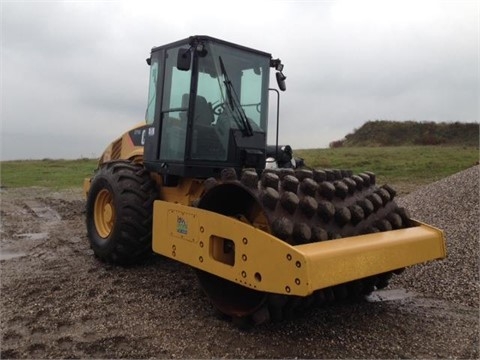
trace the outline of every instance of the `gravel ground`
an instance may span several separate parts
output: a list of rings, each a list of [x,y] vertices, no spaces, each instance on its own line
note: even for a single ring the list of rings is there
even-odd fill
[[[40,188],[1,189],[0,259],[1,273],[1,353],[0,358],[479,358],[479,336],[478,226],[479,214],[479,166],[465,171],[420,189],[398,201],[418,219],[445,229],[449,256],[446,260],[410,268],[394,279],[389,288],[370,297],[367,301],[313,309],[297,318],[282,322],[263,325],[248,331],[241,331],[228,322],[217,317],[198,286],[192,269],[158,256],[142,266],[130,268],[113,267],[97,261],[88,246],[84,222],[84,202],[79,191],[53,192]]]
[[[450,301],[454,303],[479,308],[480,291],[479,274],[479,249],[480,231],[479,222],[480,218],[479,165],[471,168],[442,180],[423,187],[418,191],[397,200],[398,204],[408,209],[412,217],[418,220],[443,229],[446,235],[448,256],[446,260],[410,268],[404,276],[396,278],[395,284],[434,297]]]

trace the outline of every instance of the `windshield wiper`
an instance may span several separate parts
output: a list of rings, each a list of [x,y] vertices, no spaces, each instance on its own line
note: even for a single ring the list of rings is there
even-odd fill
[[[244,135],[249,136],[253,136],[253,130],[243,109],[236,93],[226,71],[222,58],[219,56],[220,67],[224,78],[224,82],[226,89],[229,105],[232,111],[235,120],[239,126],[243,129]]]

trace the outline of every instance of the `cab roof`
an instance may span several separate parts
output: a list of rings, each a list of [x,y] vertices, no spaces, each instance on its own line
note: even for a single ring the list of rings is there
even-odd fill
[[[235,48],[245,51],[253,53],[270,58],[271,59],[272,57],[270,53],[265,52],[247,47],[237,44],[205,35],[194,35],[187,38],[170,43],[156,47],[153,47],[151,51],[152,53],[158,51],[168,48],[177,47],[177,46],[186,45],[192,46],[199,43],[206,42],[216,43]]]

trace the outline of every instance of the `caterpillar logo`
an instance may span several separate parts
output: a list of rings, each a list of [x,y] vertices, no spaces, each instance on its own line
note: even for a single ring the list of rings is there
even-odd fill
[[[186,235],[188,232],[188,224],[184,218],[179,216],[177,216],[177,229],[176,227],[177,233],[178,233]]]

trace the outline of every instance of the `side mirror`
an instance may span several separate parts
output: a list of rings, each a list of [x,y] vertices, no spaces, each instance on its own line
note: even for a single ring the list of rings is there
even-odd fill
[[[188,71],[190,70],[191,60],[191,53],[190,49],[181,48],[178,50],[177,59],[177,68],[182,71]]]
[[[285,82],[286,76],[280,71],[276,73],[276,77],[278,86],[281,91],[285,91],[286,90],[286,86]]]

